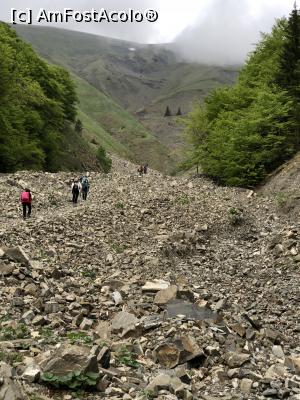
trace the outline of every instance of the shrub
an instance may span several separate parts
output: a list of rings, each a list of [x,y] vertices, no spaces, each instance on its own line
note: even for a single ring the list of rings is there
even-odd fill
[[[97,151],[96,156],[98,161],[101,168],[104,173],[109,173],[111,169],[112,165],[112,160],[108,157],[105,149],[101,146],[100,146]]]

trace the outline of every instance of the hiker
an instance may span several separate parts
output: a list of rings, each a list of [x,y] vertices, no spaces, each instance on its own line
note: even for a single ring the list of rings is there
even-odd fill
[[[143,168],[143,173],[146,175],[148,171],[148,164],[145,164]]]
[[[81,186],[80,182],[79,181],[74,179],[71,187],[72,191],[72,202],[75,204],[77,204],[79,195],[80,194]]]
[[[30,189],[26,188],[21,194],[20,199],[22,204],[23,210],[23,219],[30,218],[31,214],[31,207],[32,197]]]
[[[138,172],[140,177],[143,175],[144,169],[143,165],[140,165],[138,169]]]
[[[81,188],[82,196],[83,200],[87,200],[87,196],[89,191],[89,181],[87,176],[86,175],[84,176],[80,179],[81,183]]]

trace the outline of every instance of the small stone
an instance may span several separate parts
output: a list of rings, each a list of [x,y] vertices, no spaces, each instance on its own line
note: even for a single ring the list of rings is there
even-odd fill
[[[158,292],[157,293],[154,299],[154,304],[161,305],[167,304],[170,301],[174,299],[176,299],[177,291],[178,289],[176,285],[172,285],[165,289]]]
[[[82,330],[87,330],[91,329],[94,322],[94,321],[90,319],[84,318],[82,322],[81,323],[79,328]]]
[[[23,377],[23,379],[31,383],[32,383],[36,382],[39,378],[41,371],[40,367],[36,365],[29,365],[25,370],[22,377]]]
[[[300,357],[286,357],[285,360],[285,365],[295,373],[299,375],[300,375]]]
[[[159,292],[159,291],[167,289],[170,285],[170,283],[162,280],[155,280],[151,282],[147,281],[143,287],[142,286],[142,291],[145,292]]]
[[[121,304],[123,303],[123,299],[121,293],[117,291],[115,291],[114,293],[113,291],[112,297],[114,302],[116,306]]]
[[[240,384],[240,388],[243,393],[247,393],[247,394],[251,393],[252,384],[253,384],[252,380],[247,378],[243,378],[245,379],[242,379]]]
[[[46,303],[45,304],[44,309],[45,307],[45,313],[48,314],[52,314],[57,313],[61,310],[61,306],[57,302],[51,301]]]
[[[111,329],[116,332],[124,330],[133,329],[138,322],[138,320],[134,314],[131,314],[127,312],[119,312],[113,319],[111,323]]]
[[[241,366],[248,361],[249,361],[250,357],[250,355],[249,354],[239,353],[228,353],[226,357],[227,365],[232,368],[240,367]]]
[[[13,297],[11,300],[11,305],[14,307],[23,307],[24,305],[24,299],[21,297]]]
[[[274,356],[280,359],[284,359],[285,357],[282,347],[278,345],[274,345],[272,348],[272,352]]]
[[[29,258],[27,254],[25,252],[22,247],[18,246],[17,247],[9,248],[5,248],[4,251],[6,256],[12,260],[18,262],[22,264],[27,265],[29,264]]]
[[[266,390],[261,394],[265,397],[272,397],[277,396],[277,389],[268,389]]]
[[[279,378],[281,378],[285,376],[287,372],[285,367],[281,364],[274,364],[266,371],[265,376],[266,379],[275,380]]]

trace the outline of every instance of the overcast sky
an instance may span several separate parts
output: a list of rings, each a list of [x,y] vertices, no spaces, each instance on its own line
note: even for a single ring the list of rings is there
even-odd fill
[[[11,7],[21,10],[27,7],[34,10],[34,14],[41,8],[51,11],[61,11],[65,8],[70,8],[82,11],[86,10],[106,8],[110,10],[124,10],[131,8],[142,11],[149,8],[157,10],[160,18],[154,23],[100,23],[59,24],[55,26],[119,38],[134,41],[148,43],[158,43],[174,41],[179,42],[181,54],[192,60],[198,60],[210,63],[239,63],[243,61],[247,53],[253,48],[253,44],[257,42],[261,31],[265,32],[269,31],[275,19],[289,14],[295,0],[0,0],[0,20],[10,21]]]

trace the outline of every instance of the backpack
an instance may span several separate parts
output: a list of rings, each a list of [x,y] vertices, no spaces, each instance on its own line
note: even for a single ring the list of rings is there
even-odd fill
[[[83,189],[87,189],[89,185],[88,179],[87,177],[83,177],[81,181],[82,187]]]
[[[79,187],[77,183],[74,183],[73,188],[73,192],[79,192]]]
[[[30,192],[28,192],[24,191],[23,193],[22,191],[21,198],[22,203],[29,203],[30,201]]]

